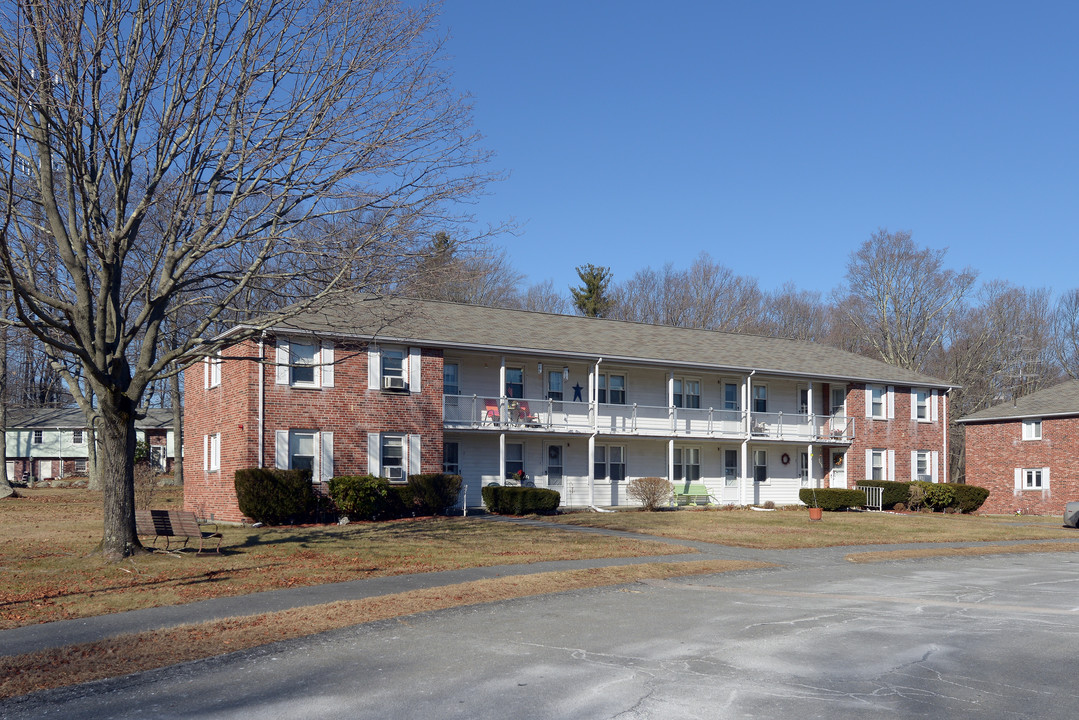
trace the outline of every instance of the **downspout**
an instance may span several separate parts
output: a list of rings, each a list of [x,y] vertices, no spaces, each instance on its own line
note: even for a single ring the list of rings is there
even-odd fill
[[[258,437],[257,444],[258,448],[257,453],[257,468],[264,468],[264,420],[265,406],[264,391],[265,375],[264,352],[264,342],[266,334],[264,330],[259,337],[258,350],[258,410],[257,427]]]
[[[743,393],[744,401],[743,409],[745,420],[741,456],[741,472],[739,494],[740,505],[747,505],[746,493],[747,489],[749,468],[748,443],[751,436],[752,426],[751,406],[752,402],[752,378],[757,370],[753,370],[746,376]]]

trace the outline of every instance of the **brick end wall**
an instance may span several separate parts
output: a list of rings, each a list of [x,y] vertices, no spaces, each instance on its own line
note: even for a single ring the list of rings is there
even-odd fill
[[[423,349],[421,356],[421,393],[385,392],[368,388],[367,351],[364,345],[335,344],[334,386],[329,388],[303,388],[275,384],[274,342],[265,343],[264,412],[263,467],[275,467],[277,430],[307,430],[334,433],[334,475],[367,474],[367,434],[386,431],[421,435],[421,472],[440,472],[442,467],[443,439],[442,425],[443,359],[440,350]],[[226,351],[220,387],[205,390],[202,364],[191,367],[185,375],[185,507],[201,517],[227,521],[244,521],[235,498],[234,475],[237,469],[258,467],[258,364],[250,359],[227,361],[228,357],[254,358],[258,352],[258,342],[247,342]],[[221,471],[208,474],[203,467],[202,436],[221,432]]]
[[[1042,440],[1022,441],[1022,424],[1020,420],[966,424],[965,457],[967,483],[987,488],[991,492],[981,511],[987,513],[1015,513],[1051,515],[1062,514],[1066,503],[1079,500],[1079,417],[1066,418],[1048,418],[1042,420]],[[1014,469],[1039,468],[1050,467],[1049,488],[1042,490],[1015,490]]]

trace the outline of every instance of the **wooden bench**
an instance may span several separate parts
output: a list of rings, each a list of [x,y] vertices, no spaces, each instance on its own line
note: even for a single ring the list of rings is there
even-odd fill
[[[197,539],[199,543],[198,555],[203,551],[203,540],[216,538],[218,541],[216,550],[219,554],[222,537],[220,532],[207,532],[202,530],[193,512],[176,510],[135,510],[137,535],[144,537],[154,537],[153,544],[156,548],[157,538],[162,537],[166,539],[165,551],[169,550],[170,543],[173,538],[183,538],[183,548],[192,539]]]
[[[703,504],[709,504],[713,499],[711,494],[707,487],[704,483],[699,483],[675,482],[673,485],[673,499],[675,503],[679,505],[684,503]]]

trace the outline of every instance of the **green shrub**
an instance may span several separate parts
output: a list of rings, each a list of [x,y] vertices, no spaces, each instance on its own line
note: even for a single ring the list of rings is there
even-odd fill
[[[925,496],[925,505],[930,508],[937,511],[944,511],[950,508],[954,508],[958,506],[958,497],[955,488],[958,486],[949,484],[937,484],[918,481],[918,484],[924,486]]]
[[[389,484],[387,502],[387,508],[384,519],[412,517],[417,514],[413,489],[408,484]]]
[[[807,505],[814,506],[814,494],[816,499],[816,505],[822,509],[830,511],[845,510],[852,507],[864,507],[867,498],[863,491],[837,488],[824,489],[802,488],[799,493],[799,499]]]
[[[959,511],[963,513],[969,513],[977,511],[985,501],[991,492],[987,489],[979,486],[965,485],[954,485],[956,493]]]
[[[457,503],[463,479],[458,475],[450,475],[439,473],[414,474],[408,477],[407,487],[411,489],[415,509],[417,514],[443,514],[453,508]]]
[[[373,520],[391,517],[390,485],[388,480],[370,475],[362,476],[336,476],[330,479],[328,493],[339,512],[353,519]]]
[[[893,509],[898,504],[905,504],[909,502],[910,492],[910,482],[900,482],[873,480],[860,480],[856,483],[860,487],[882,487],[882,509]]]
[[[311,474],[309,470],[286,470],[262,468],[253,468],[235,471],[234,480],[239,509],[247,517],[267,525],[276,525],[305,521],[315,507],[315,498],[311,483]]]
[[[498,514],[523,515],[530,514],[549,514],[555,512],[560,502],[560,495],[557,491],[541,488],[519,487],[507,487],[496,485],[492,485],[482,488],[482,497],[489,511]]]

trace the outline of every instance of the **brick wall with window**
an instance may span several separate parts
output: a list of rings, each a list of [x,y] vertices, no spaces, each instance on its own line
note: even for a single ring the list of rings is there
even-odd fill
[[[967,423],[965,435],[966,483],[990,489],[990,495],[980,511],[987,513],[1061,514],[1067,501],[1079,501],[1079,417],[1041,419],[1039,439],[1028,425],[1024,434],[1023,420]]]
[[[439,472],[443,465],[442,428],[442,351],[391,346],[390,373],[404,382],[386,382],[381,350],[367,345],[318,342],[298,337],[281,339],[302,352],[292,356],[292,368],[280,369],[277,343],[270,337],[265,344],[263,466],[310,465],[316,472],[315,481],[335,475],[365,474],[372,469],[372,457],[383,458],[382,439],[388,436],[403,438],[406,474],[411,471]],[[203,518],[230,521],[242,521],[235,497],[234,476],[236,470],[258,466],[258,383],[258,341],[247,341],[222,352],[221,383],[207,388],[200,363],[185,374],[185,507]],[[220,433],[220,468],[213,471],[204,466],[203,439]],[[320,362],[331,352],[333,365],[328,373],[326,364],[312,370],[311,361]]]

